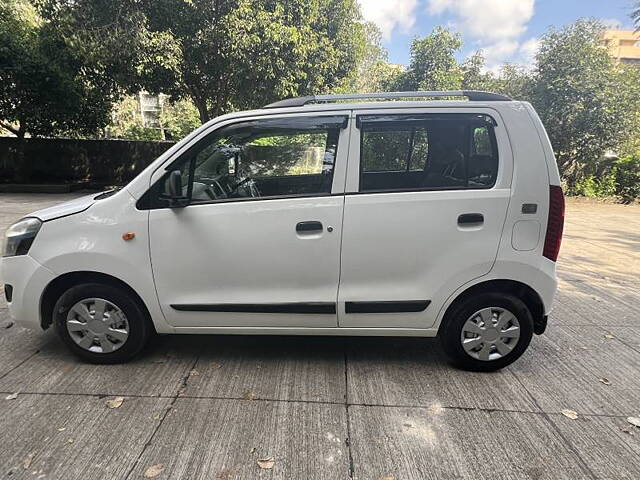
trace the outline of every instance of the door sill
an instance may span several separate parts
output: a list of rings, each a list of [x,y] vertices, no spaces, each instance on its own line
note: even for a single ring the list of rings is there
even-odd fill
[[[392,337],[435,337],[437,334],[437,328],[371,328],[349,327],[255,327],[174,327],[174,333],[179,334],[209,334],[232,335],[298,335],[321,336],[376,336],[383,337],[387,336]]]

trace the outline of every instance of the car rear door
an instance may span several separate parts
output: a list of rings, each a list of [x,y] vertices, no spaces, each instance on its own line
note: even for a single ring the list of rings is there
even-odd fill
[[[405,111],[395,109],[356,111],[354,117],[345,198],[338,310],[339,326],[344,327],[426,328],[434,324],[440,307],[451,293],[467,282],[489,272],[495,260],[509,201],[512,170],[512,158],[507,135],[497,112],[491,109],[430,108]]]

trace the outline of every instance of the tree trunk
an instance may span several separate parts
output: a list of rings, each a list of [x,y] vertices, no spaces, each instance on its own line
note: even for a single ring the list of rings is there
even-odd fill
[[[194,95],[192,98],[196,107],[198,110],[201,123],[203,124],[210,120],[210,116],[206,104],[206,100],[201,98],[196,98]]]

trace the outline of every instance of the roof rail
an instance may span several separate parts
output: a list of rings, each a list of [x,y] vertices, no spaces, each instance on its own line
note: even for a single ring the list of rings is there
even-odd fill
[[[436,97],[466,97],[471,101],[511,101],[510,97],[499,94],[481,91],[460,90],[458,91],[420,91],[398,92],[387,92],[356,94],[346,94],[324,95],[306,96],[286,99],[266,105],[262,108],[273,108],[296,107],[303,106],[309,103],[329,103],[342,100],[391,99],[413,98]]]

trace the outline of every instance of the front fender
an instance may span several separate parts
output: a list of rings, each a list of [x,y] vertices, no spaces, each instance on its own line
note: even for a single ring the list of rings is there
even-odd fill
[[[112,197],[95,203],[90,209],[70,216],[44,222],[29,253],[35,260],[58,276],[79,271],[102,273],[117,278],[136,291],[145,304],[159,333],[169,333],[174,330],[167,323],[160,309],[152,274],[149,252],[148,223],[148,212],[137,210],[132,195],[122,191]],[[136,237],[128,241],[123,239],[123,233],[134,233]]]

